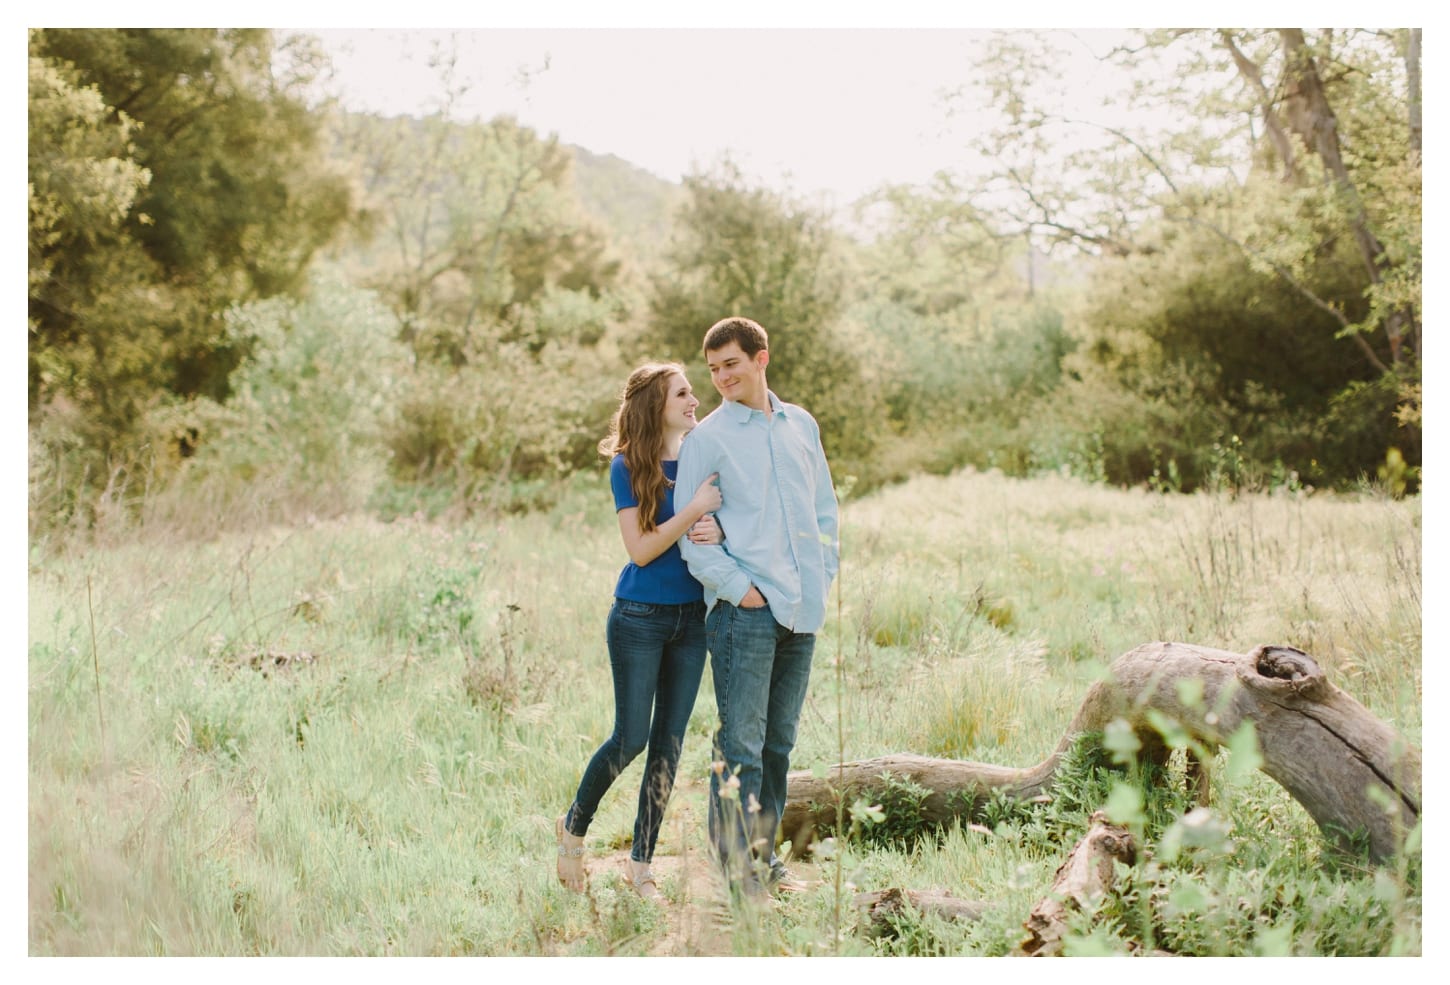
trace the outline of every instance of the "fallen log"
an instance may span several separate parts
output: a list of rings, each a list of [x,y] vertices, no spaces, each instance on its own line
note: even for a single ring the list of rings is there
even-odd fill
[[[1114,720],[1125,720],[1140,739],[1144,759],[1163,763],[1169,751],[1149,718],[1152,711],[1171,718],[1211,752],[1223,745],[1245,722],[1253,723],[1263,761],[1259,769],[1287,789],[1331,840],[1346,845],[1363,836],[1373,859],[1393,856],[1419,818],[1421,798],[1421,752],[1326,678],[1318,664],[1302,651],[1286,646],[1259,646],[1245,655],[1179,642],[1153,642],[1123,653],[1110,667],[1107,678],[1091,687],[1054,752],[1044,761],[1026,769],[900,754],[835,765],[820,778],[805,770],[790,773],[780,835],[798,852],[806,850],[818,830],[834,830],[839,809],[849,817],[849,803],[889,792],[891,784],[906,781],[925,791],[919,815],[926,826],[973,818],[996,792],[1021,800],[1049,795],[1059,762],[1080,734],[1101,732]]]
[[[1092,826],[1057,870],[1049,894],[1036,904],[1024,923],[1029,935],[1013,952],[1020,956],[1054,956],[1060,953],[1071,913],[1095,910],[1100,901],[1113,891],[1116,880],[1115,861],[1131,865],[1136,859],[1136,843],[1127,829],[1111,823],[1103,812],[1097,811],[1090,818]]]
[[[1098,810],[1090,819],[1091,827],[1056,871],[1049,894],[1036,904],[1023,924],[1029,935],[1011,952],[1018,956],[1048,956],[1060,954],[1073,912],[1094,910],[1115,889],[1116,877],[1115,861],[1130,865],[1136,861],[1137,845],[1131,833],[1122,826],[1111,823],[1104,812]],[[855,905],[867,919],[865,930],[869,937],[885,938],[898,936],[902,919],[913,913],[933,916],[949,921],[978,921],[990,908],[987,902],[961,899],[944,890],[913,890],[893,888],[856,894]]]

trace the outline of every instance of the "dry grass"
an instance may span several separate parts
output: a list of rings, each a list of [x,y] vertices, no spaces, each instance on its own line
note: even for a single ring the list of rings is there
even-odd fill
[[[753,918],[727,909],[704,859],[704,790],[713,706],[708,674],[697,703],[657,864],[674,905],[661,915],[634,899],[612,871],[628,848],[640,763],[621,776],[590,831],[593,893],[581,899],[556,885],[551,828],[613,713],[602,625],[622,553],[603,486],[582,484],[549,512],[444,523],[337,518],[195,536],[196,526],[118,530],[100,543],[59,540],[33,545],[29,595],[29,947],[31,954],[420,954],[873,954],[851,930],[850,889],[946,880],[985,898],[1027,898],[1054,864],[1001,841],[958,833],[912,856],[842,846],[835,860],[816,859],[821,888]],[[800,769],[902,750],[1022,766],[1039,761],[1056,743],[1087,685],[1106,661],[1146,640],[1172,638],[1239,650],[1264,642],[1288,642],[1320,658],[1333,680],[1417,742],[1421,726],[1419,503],[1363,497],[1164,497],[1049,478],[1026,481],[973,473],[917,480],[844,505],[843,566],[793,760]]]

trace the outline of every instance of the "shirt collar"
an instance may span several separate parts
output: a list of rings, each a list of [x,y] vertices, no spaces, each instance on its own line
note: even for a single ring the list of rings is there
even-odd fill
[[[727,401],[722,402],[722,407],[727,409],[726,412],[738,423],[746,423],[757,413],[755,409],[736,401]],[[774,415],[785,416],[785,405],[773,392],[768,390],[767,396]]]

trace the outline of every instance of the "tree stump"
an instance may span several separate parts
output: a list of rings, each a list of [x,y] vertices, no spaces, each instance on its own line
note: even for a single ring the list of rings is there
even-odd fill
[[[1019,768],[901,754],[836,765],[820,780],[807,771],[791,772],[780,831],[797,851],[806,849],[818,828],[834,828],[839,804],[884,793],[892,781],[907,780],[927,790],[920,817],[929,825],[973,817],[996,791],[1020,800],[1049,795],[1057,765],[1078,734],[1101,731],[1116,719],[1127,721],[1143,744],[1145,757],[1161,760],[1168,751],[1148,718],[1152,710],[1176,720],[1191,736],[1212,751],[1224,744],[1246,721],[1254,725],[1263,761],[1260,769],[1284,787],[1333,841],[1345,843],[1364,836],[1372,858],[1382,861],[1396,853],[1421,813],[1421,752],[1330,681],[1306,653],[1288,646],[1259,646],[1245,655],[1179,642],[1153,642],[1128,651],[1111,665],[1107,679],[1092,685],[1053,754],[1036,766]],[[1185,700],[1184,695],[1197,691],[1200,700]],[[1183,688],[1191,680],[1202,686]]]

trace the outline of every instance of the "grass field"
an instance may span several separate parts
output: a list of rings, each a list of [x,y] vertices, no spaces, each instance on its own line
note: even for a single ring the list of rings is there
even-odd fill
[[[553,820],[567,805],[586,760],[611,727],[610,675],[602,637],[612,586],[624,556],[604,483],[580,479],[549,512],[452,522],[331,520],[184,540],[164,529],[128,529],[87,544],[47,539],[31,543],[28,643],[30,955],[996,955],[1008,952],[1090,812],[1123,780],[1084,764],[1050,805],[998,806],[975,825],[914,837],[905,818],[854,833],[798,866],[820,884],[763,912],[731,909],[704,859],[705,788],[714,702],[706,673],[657,859],[669,905],[656,911],[632,896],[621,881],[641,763],[621,776],[590,831],[591,893],[574,896],[555,882]],[[1315,656],[1333,682],[1417,744],[1422,742],[1421,502],[1295,494],[1162,496],[1049,477],[1024,481],[969,473],[914,481],[843,505],[842,571],[821,636],[794,765],[806,769],[898,751],[1026,767],[1049,754],[1089,685],[1112,658],[1140,643],[1169,638],[1243,652],[1260,643],[1289,643]],[[1272,781],[1256,776],[1215,786],[1216,837],[1172,860],[1148,858],[1126,874],[1124,897],[1083,918],[1070,952],[1124,954],[1145,944],[1185,955],[1419,955],[1422,887],[1418,849],[1381,867],[1333,852],[1302,808]],[[992,904],[983,920],[958,926],[922,917],[888,940],[866,936],[850,903],[853,892],[891,886],[943,889]],[[1149,794],[1150,835],[1174,823],[1176,793]]]

